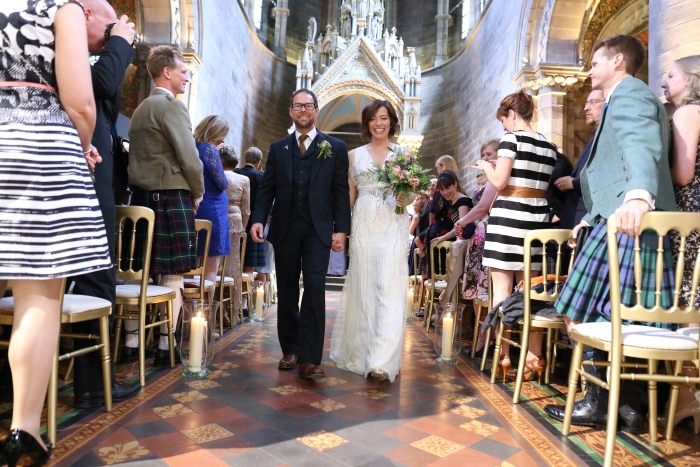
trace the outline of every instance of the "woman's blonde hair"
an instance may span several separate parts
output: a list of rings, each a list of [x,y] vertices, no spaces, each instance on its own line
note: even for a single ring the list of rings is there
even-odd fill
[[[458,173],[458,169],[456,161],[452,157],[448,155],[444,155],[436,160],[436,165],[440,164],[444,164],[444,170],[448,170],[454,173]]]
[[[229,125],[223,118],[217,115],[209,115],[201,120],[194,131],[194,137],[197,144],[203,143],[207,143],[211,144],[218,141],[225,139],[229,131]]]
[[[686,105],[691,103],[700,101],[700,55],[694,55],[677,59],[675,63],[684,75],[689,79],[688,86],[689,94],[682,100],[682,105]]]
[[[498,139],[490,139],[482,144],[480,148],[479,154],[479,158],[481,155],[486,148],[490,146],[497,150],[500,144],[500,140]]]

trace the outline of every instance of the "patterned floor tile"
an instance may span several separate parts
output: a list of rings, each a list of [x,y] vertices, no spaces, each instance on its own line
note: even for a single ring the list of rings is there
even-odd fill
[[[386,397],[390,397],[390,394],[388,394],[379,390],[371,389],[366,391],[357,392],[354,394],[373,400],[381,400],[381,399]]]
[[[220,384],[212,380],[197,380],[186,383],[192,388],[198,390],[215,388],[221,386]]]
[[[444,382],[445,381],[449,381],[453,380],[457,377],[456,376],[439,373],[434,373],[436,374],[428,375],[429,378]]]
[[[461,428],[467,431],[475,433],[482,436],[487,437],[494,434],[499,431],[499,427],[498,427],[481,422],[477,420],[472,420],[459,426]]]
[[[139,441],[134,441],[123,444],[124,445],[119,444],[112,446],[100,447],[97,453],[99,457],[105,464],[110,465],[125,463],[147,456],[150,452],[147,448],[141,445]]]
[[[181,404],[174,404],[176,405],[169,406],[157,407],[153,408],[153,412],[155,413],[163,419],[168,418],[189,414],[193,412],[190,408],[186,407]]]
[[[195,390],[196,391],[191,391],[179,393],[175,393],[170,396],[181,403],[184,403],[194,401],[202,400],[208,397],[204,394]]]
[[[208,380],[209,379],[214,379],[226,377],[231,376],[231,373],[229,373],[219,369],[219,370],[210,371],[209,375],[207,375]]]
[[[324,385],[331,386],[335,386],[345,384],[349,381],[340,378],[334,377],[327,377],[320,380],[320,383]]]
[[[464,405],[459,405],[461,406],[451,409],[452,413],[473,419],[478,418],[486,414],[486,411],[477,408]]]
[[[235,435],[217,424],[209,424],[201,426],[183,430],[180,431],[198,444],[201,444],[233,436]]]
[[[448,393],[450,394],[445,394],[441,396],[442,399],[454,402],[458,404],[463,405],[468,404],[476,400],[474,397],[453,393]]]
[[[347,407],[345,405],[332,399],[324,399],[324,400],[316,402],[309,404],[313,407],[324,411],[325,412],[330,412],[336,410],[342,409]]]
[[[452,392],[460,391],[464,388],[462,385],[450,383],[448,382],[443,382],[441,383],[433,385],[437,388]]]
[[[285,396],[300,393],[305,390],[295,386],[287,385],[275,387],[268,388],[272,391],[276,392],[277,394]]]
[[[260,363],[267,364],[279,363],[279,358],[271,357],[260,357],[262,358],[258,358],[252,359]]]
[[[326,432],[325,430],[322,430],[296,439],[307,446],[320,452],[334,448],[348,442],[348,441],[333,433]]]

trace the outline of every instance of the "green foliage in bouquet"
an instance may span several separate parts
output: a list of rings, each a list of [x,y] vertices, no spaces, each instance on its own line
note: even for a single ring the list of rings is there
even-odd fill
[[[382,166],[375,166],[369,169],[370,174],[380,182],[386,184],[387,186],[384,192],[384,200],[391,194],[397,199],[403,199],[406,205],[409,198],[409,194],[423,192],[429,188],[431,178],[428,170],[422,168],[419,163],[420,152],[397,146],[395,147],[389,147],[390,154],[385,162]],[[404,214],[405,211],[403,207],[397,206],[395,210],[396,214]]]

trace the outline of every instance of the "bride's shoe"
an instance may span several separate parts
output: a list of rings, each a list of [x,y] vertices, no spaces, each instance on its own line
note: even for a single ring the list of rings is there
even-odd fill
[[[369,373],[371,377],[377,380],[378,381],[384,381],[388,379],[388,377],[384,371],[380,369],[371,369]]]
[[[696,435],[700,432],[700,389],[694,392],[695,398],[683,407],[677,410],[675,417],[674,425],[678,425],[683,420],[692,416],[694,421],[694,431]],[[666,417],[658,417],[657,424],[662,427],[666,426]]]

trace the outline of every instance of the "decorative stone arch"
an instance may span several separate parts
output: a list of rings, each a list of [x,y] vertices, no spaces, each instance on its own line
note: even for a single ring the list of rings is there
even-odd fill
[[[315,90],[319,103],[319,108],[323,108],[327,104],[339,97],[350,94],[355,94],[360,93],[376,99],[387,100],[392,103],[398,115],[400,122],[403,122],[403,98],[388,91],[388,89],[371,82],[356,80],[348,80],[333,84],[329,86],[321,89]]]
[[[601,0],[587,10],[579,40],[579,53],[587,64],[592,56],[592,47],[597,39],[611,36],[615,34],[627,34],[636,35],[644,31],[639,28],[645,22],[648,30],[649,6],[648,0],[619,0],[615,2],[608,0]]]

